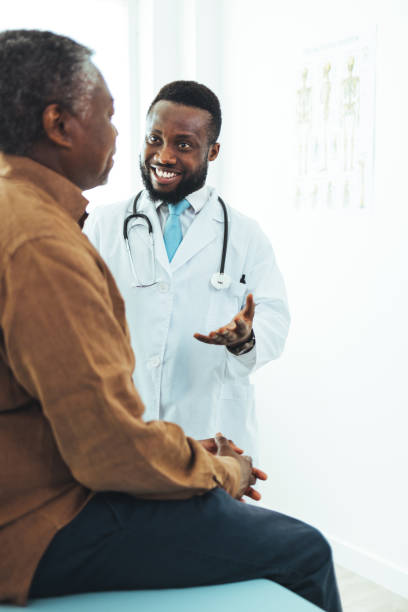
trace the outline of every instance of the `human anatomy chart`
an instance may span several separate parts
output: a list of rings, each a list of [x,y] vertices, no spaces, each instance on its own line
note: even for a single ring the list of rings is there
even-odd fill
[[[296,92],[296,158],[294,203],[296,208],[303,209],[323,208],[330,209],[364,209],[370,206],[373,193],[375,103],[375,34],[354,37],[341,42],[305,51],[303,64],[299,72],[298,84]]]

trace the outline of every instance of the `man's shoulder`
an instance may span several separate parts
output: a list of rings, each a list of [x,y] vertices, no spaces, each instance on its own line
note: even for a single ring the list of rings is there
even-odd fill
[[[49,245],[53,245],[54,253],[59,249],[65,252],[66,248],[73,245],[78,248],[81,238],[80,229],[75,219],[49,194],[36,187],[29,184],[14,185],[10,183],[5,189],[1,185],[0,192],[0,208],[4,217],[3,222],[0,226],[0,276],[2,276],[10,262],[16,257],[17,253],[41,253],[41,257],[48,256]]]
[[[0,229],[0,242],[1,248],[12,252],[25,242],[46,237],[56,237],[72,230],[76,225],[74,221],[61,206],[59,206],[57,201],[39,187],[28,183],[4,180],[0,182],[0,206],[3,220]]]

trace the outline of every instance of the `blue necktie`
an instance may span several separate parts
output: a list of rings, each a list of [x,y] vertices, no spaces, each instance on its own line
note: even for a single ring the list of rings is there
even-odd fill
[[[178,247],[182,240],[182,233],[180,220],[180,216],[190,205],[188,201],[185,199],[175,204],[168,204],[169,215],[164,228],[164,241],[169,261],[171,262]]]

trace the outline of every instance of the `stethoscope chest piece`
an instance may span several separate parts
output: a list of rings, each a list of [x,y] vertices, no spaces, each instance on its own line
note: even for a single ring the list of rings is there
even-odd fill
[[[220,290],[223,289],[227,289],[230,287],[231,283],[231,277],[227,274],[218,272],[213,274],[210,281],[212,286],[216,289]]]

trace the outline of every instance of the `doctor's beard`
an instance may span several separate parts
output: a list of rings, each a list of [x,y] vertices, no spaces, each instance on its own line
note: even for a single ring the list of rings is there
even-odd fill
[[[164,192],[154,189],[150,176],[150,170],[142,161],[140,156],[139,161],[140,171],[144,185],[149,194],[150,197],[153,202],[162,201],[162,202],[174,204],[182,200],[192,193],[201,188],[205,183],[208,170],[208,160],[205,160],[201,166],[192,174],[187,179],[183,178],[177,187],[172,191],[168,192]]]

